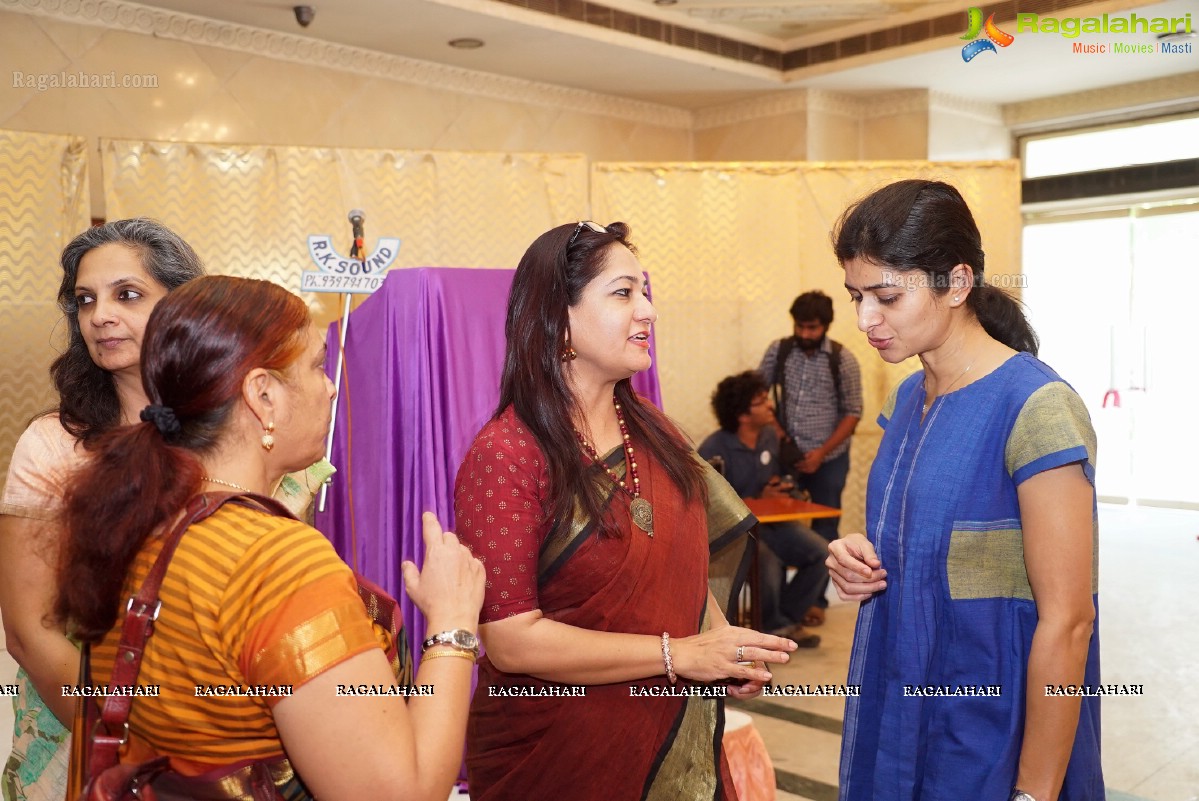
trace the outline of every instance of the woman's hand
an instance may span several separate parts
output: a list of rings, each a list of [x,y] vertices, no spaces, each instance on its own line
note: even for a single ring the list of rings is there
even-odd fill
[[[425,556],[423,568],[419,570],[413,562],[403,561],[402,572],[406,593],[426,617],[430,631],[459,628],[475,631],[484,595],[485,572],[483,566],[458,539],[452,532],[443,531],[437,518],[433,513],[425,512],[422,517]]]
[[[733,698],[739,700],[749,700],[759,696],[768,682],[754,680],[741,683],[728,685],[727,690],[727,697]],[[757,662],[753,667],[758,667]],[[762,667],[766,667],[763,663]]]
[[[869,599],[873,594],[886,588],[886,570],[882,569],[881,563],[872,544],[861,533],[854,533],[829,543],[829,555],[826,562],[832,580],[841,599],[847,601],[860,601]]]
[[[670,647],[674,669],[677,675],[696,681],[709,682],[732,678],[758,683],[758,689],[772,678],[764,663],[787,663],[790,653],[798,646],[791,640],[735,626],[724,626],[685,638],[671,639]],[[753,665],[739,664],[738,656],[742,662],[753,662]]]

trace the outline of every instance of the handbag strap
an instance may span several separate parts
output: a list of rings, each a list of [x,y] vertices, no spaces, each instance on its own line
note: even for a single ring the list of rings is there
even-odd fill
[[[771,378],[771,388],[773,392],[776,416],[786,436],[790,436],[786,415],[787,395],[785,372],[785,364],[796,345],[796,337],[792,336],[781,340],[777,351],[773,374]]]
[[[91,750],[87,772],[93,777],[118,764],[120,748],[128,741],[128,721],[134,695],[130,691],[119,692],[118,688],[131,688],[138,678],[146,644],[152,633],[161,608],[159,593],[167,568],[184,533],[192,525],[210,516],[228,502],[266,512],[273,515],[295,518],[287,507],[271,498],[253,493],[203,493],[195,496],[189,501],[180,520],[164,539],[162,549],[138,591],[128,602],[109,686],[109,692],[104,699],[99,722],[91,732]]]

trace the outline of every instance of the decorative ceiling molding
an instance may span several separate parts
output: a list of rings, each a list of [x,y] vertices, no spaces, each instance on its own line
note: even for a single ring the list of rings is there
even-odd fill
[[[983,123],[1001,126],[1005,125],[1004,115],[1001,105],[994,103],[990,103],[943,92],[930,91],[928,98],[928,108],[930,112],[946,113],[969,118]]]
[[[1038,127],[1056,122],[1102,117],[1116,111],[1121,117],[1138,116],[1141,110],[1194,107],[1199,101],[1199,72],[1190,72],[1150,80],[1105,87],[1092,90],[1008,104],[1003,107],[1003,123],[1012,128]]]
[[[828,115],[834,115],[859,119],[863,118],[866,113],[866,102],[859,96],[825,90],[810,90],[808,96],[808,106],[810,111]]]
[[[668,106],[428,62],[356,47],[324,42],[317,39],[150,7],[123,0],[0,0],[0,10],[142,34],[197,45],[221,48],[310,66],[314,65],[379,78],[506,101],[614,118],[651,126],[679,129],[692,128],[692,112]]]
[[[868,95],[854,95],[821,90],[797,89],[701,110],[694,113],[694,129],[700,130],[753,121],[790,114],[814,113],[844,116],[858,121],[914,113],[925,114],[934,109],[936,102],[925,89],[898,90]],[[988,122],[1002,123],[1002,117],[997,106],[941,95],[944,109],[979,117]]]
[[[764,96],[699,110],[693,113],[695,131],[752,121],[789,114],[807,113],[809,90],[798,89]]]
[[[895,90],[861,97],[860,101],[862,105],[861,118],[866,119],[895,116],[912,113],[927,113],[930,108],[929,90],[923,89],[911,89],[909,90]]]

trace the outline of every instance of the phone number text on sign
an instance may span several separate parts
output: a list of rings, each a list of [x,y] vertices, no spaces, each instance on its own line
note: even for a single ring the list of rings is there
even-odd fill
[[[334,274],[318,271],[303,271],[301,286],[301,291],[339,293],[372,293],[380,287],[387,274],[371,275],[354,275]]]

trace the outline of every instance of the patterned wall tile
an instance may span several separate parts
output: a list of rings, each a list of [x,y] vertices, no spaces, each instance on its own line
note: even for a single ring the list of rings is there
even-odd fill
[[[862,367],[865,408],[852,454],[842,531],[863,530],[866,476],[881,433],[875,420],[891,386],[920,366],[914,359],[895,366],[882,362],[857,329],[854,309],[843,286],[843,275],[831,252],[829,234],[846,205],[890,181],[911,177],[936,177],[957,185],[975,212],[988,253],[989,273],[1019,273],[1019,181],[1016,161],[973,163],[889,162],[877,163],[596,163],[591,176],[595,219],[629,221],[643,263],[650,274],[659,321],[655,333],[665,408],[697,442],[717,427],[708,402],[716,383],[726,375],[757,367],[770,341],[790,334],[791,322],[787,310],[798,293],[819,288],[834,298],[835,317],[830,334],[854,353]]]
[[[10,334],[0,341],[0,477],[6,476],[12,448],[32,416],[54,404],[54,398],[46,370],[66,339],[55,299],[61,276],[57,257],[64,246],[89,224],[88,189],[85,142],[82,138],[0,130],[0,261],[0,325]]]
[[[112,218],[151,213],[190,241],[212,272],[265,278],[296,289],[302,270],[314,268],[307,251],[308,234],[329,234],[348,255],[350,234],[346,214],[351,207],[365,210],[368,249],[384,235],[403,240],[395,266],[514,267],[532,239],[552,226],[586,215],[587,166],[580,155],[391,151],[119,141],[102,142],[106,204]],[[319,321],[325,324],[340,314],[339,295],[306,296]]]

